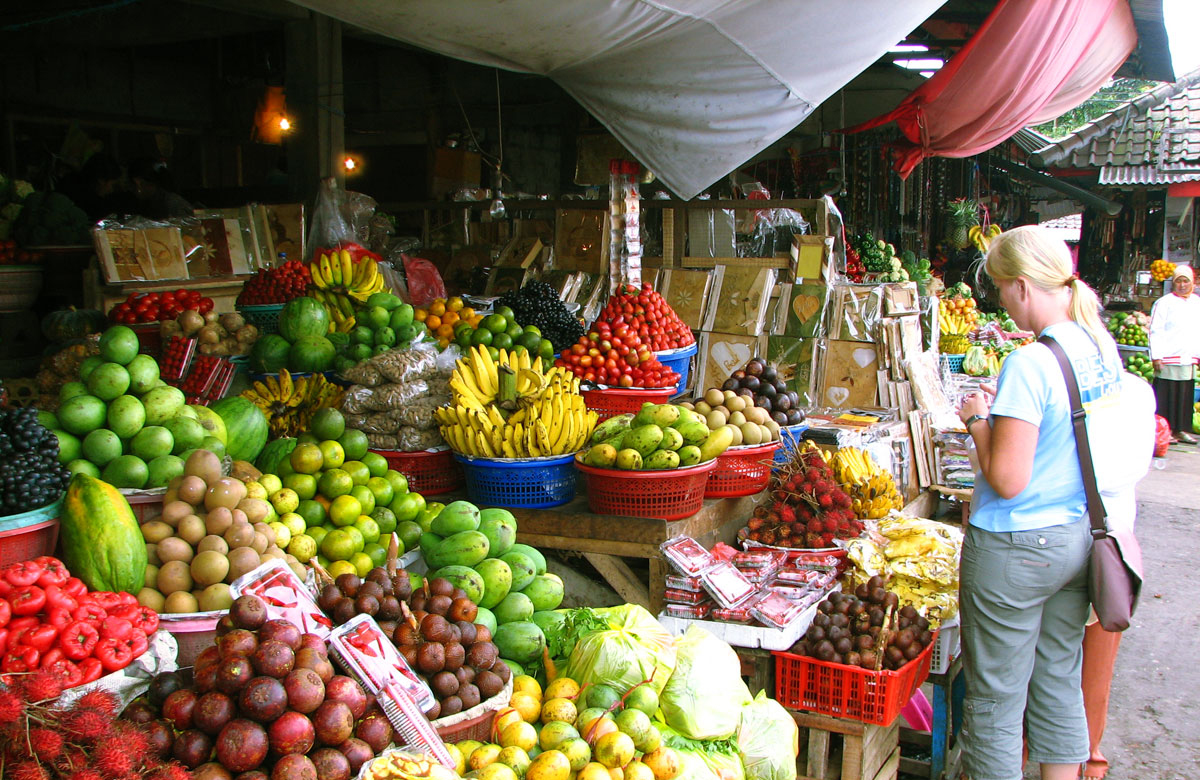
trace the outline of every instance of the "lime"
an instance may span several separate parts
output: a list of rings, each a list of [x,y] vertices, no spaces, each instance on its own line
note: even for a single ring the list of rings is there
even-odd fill
[[[542,360],[544,366],[548,366],[555,358],[555,353],[553,345],[549,340],[543,339],[540,343],[537,350],[537,354]]]
[[[506,333],[501,333],[494,336],[492,340],[492,346],[497,349],[511,350],[513,346],[513,339]]]
[[[322,469],[335,469],[341,467],[345,459],[345,453],[343,448],[337,441],[331,440],[324,440],[318,446],[322,455]]]
[[[140,345],[136,332],[127,326],[117,325],[107,329],[101,336],[99,341],[100,355],[105,361],[117,363],[123,366],[129,364],[138,353]]]
[[[364,548],[364,552],[371,561],[371,568],[380,567],[385,566],[387,559],[387,549],[377,544],[367,544]],[[403,554],[404,550],[400,550],[398,554]]]
[[[331,577],[336,578],[343,574],[357,574],[357,568],[352,564],[345,560],[336,560],[338,561],[327,562],[322,564],[328,571]]]
[[[496,361],[499,359],[499,353],[497,348],[489,345],[486,348],[490,357],[494,363]]]
[[[475,346],[486,346],[491,345],[494,335],[491,330],[481,326],[471,333],[471,344]]]
[[[343,495],[334,499],[331,504],[328,513],[330,519],[334,525],[343,527],[352,525],[362,513],[361,504],[353,496]]]
[[[349,495],[353,486],[353,482],[349,473],[339,468],[325,470],[318,479],[317,486],[319,494],[332,501],[339,497]]]
[[[108,429],[100,428],[87,434],[83,440],[81,448],[83,457],[99,467],[103,467],[121,455],[123,451],[123,444],[117,434]]]
[[[334,408],[324,407],[316,411],[310,423],[310,429],[317,438],[323,440],[337,440],[345,431],[345,419],[341,412]]]
[[[395,496],[408,492],[409,488],[407,477],[400,472],[390,468],[384,477],[391,484]]]
[[[510,318],[509,321],[510,323],[505,332],[514,341],[523,335],[524,331],[522,327]]]
[[[357,325],[351,333],[351,337],[354,343],[358,345],[372,345],[374,336],[372,330],[364,325]]]
[[[373,512],[376,505],[376,501],[374,495],[366,485],[354,485],[349,494],[357,499],[361,505],[363,514],[368,515]]]
[[[389,507],[396,516],[398,523],[406,521],[414,521],[424,507],[425,501],[421,494],[413,492],[398,495]]]
[[[83,381],[72,381],[64,384],[59,392],[59,401],[62,403],[76,396],[88,394],[87,388]],[[99,365],[98,361],[95,365]]]
[[[68,400],[60,406],[57,415],[64,430],[77,436],[85,435],[105,425],[107,413],[107,408],[103,400],[97,397],[85,394],[76,396]]]
[[[420,527],[416,522],[410,521],[396,523],[394,530],[406,550],[415,548],[418,544],[422,531]],[[378,514],[382,509],[376,509],[376,519],[380,524],[381,530],[385,526],[379,519]],[[394,512],[391,517],[395,517]]]
[[[349,562],[354,566],[359,577],[365,577],[375,565],[369,555],[362,551],[360,551],[352,555]]]
[[[540,329],[536,326],[532,325],[526,325],[523,329],[525,333],[535,334],[540,337],[541,333]]]
[[[467,349],[472,345],[472,335],[475,331],[468,324],[467,326],[456,330],[454,341],[460,348]]]
[[[306,533],[307,524],[303,517],[294,512],[288,512],[281,515],[279,520],[289,531],[293,537]]]
[[[97,355],[85,358],[80,365],[79,372],[80,379],[85,382],[92,372],[101,365],[107,362],[101,357]]]
[[[379,505],[369,515],[375,521],[379,528],[381,535],[387,535],[393,533],[397,527],[397,523],[395,515],[387,506]],[[405,545],[406,550],[408,545]]]
[[[502,305],[494,309],[495,315],[501,316],[510,321],[515,321],[515,312],[508,306]]]
[[[130,386],[130,376],[124,366],[113,362],[102,364],[90,373],[86,382],[87,387],[90,393],[105,401],[110,401],[126,393]]]
[[[381,534],[380,529],[376,521],[369,516],[365,515],[361,515],[355,522],[353,527],[357,529],[362,535],[365,543],[376,543],[380,538]]]
[[[481,322],[481,329],[485,329],[493,334],[497,334],[505,332],[509,326],[509,319],[503,314],[499,312],[486,316]]]
[[[67,464],[67,469],[72,475],[80,473],[83,473],[96,478],[100,478],[100,471],[98,467],[89,461],[80,458],[73,460]]]
[[[131,453],[148,462],[158,457],[171,454],[174,446],[174,440],[169,430],[162,426],[145,426],[131,439]]]
[[[366,485],[371,476],[369,468],[360,460],[348,460],[342,464],[341,468],[351,475],[354,485]]]
[[[372,476],[368,481],[365,487],[369,490],[373,497],[373,504],[385,507],[391,503],[394,497],[395,492],[391,484],[386,478],[379,476]]]
[[[535,333],[525,332],[516,339],[516,344],[524,347],[532,353],[536,355],[542,340],[540,334]]]
[[[300,503],[299,497],[293,489],[282,488],[269,495],[269,499],[276,512],[281,515],[296,512]]]
[[[305,534],[314,540],[315,543],[319,546],[324,537],[329,533],[329,529],[319,525],[314,527],[310,527],[306,529]]]
[[[283,477],[283,485],[292,490],[298,495],[301,500],[301,505],[307,499],[313,499],[317,492],[317,478],[310,474],[297,473],[293,473]]]
[[[290,455],[288,460],[296,473],[311,475],[321,471],[323,464],[323,454],[319,446],[314,443],[299,443]]]
[[[362,532],[352,525],[343,527],[341,530],[348,535],[353,540],[355,547],[353,552],[361,552],[365,546],[365,539],[363,536]]]
[[[346,460],[358,460],[362,458],[368,450],[368,442],[366,434],[360,430],[348,429],[338,438],[338,443],[342,446]]]
[[[296,511],[304,520],[309,529],[322,525],[326,519],[326,510],[319,502],[310,499],[300,501]]]
[[[373,452],[367,452],[357,459],[367,466],[369,472],[372,477],[382,477],[388,472],[388,461],[383,455]]]
[[[317,543],[313,538],[305,534],[299,534],[292,537],[286,549],[287,553],[293,556],[302,564],[307,563],[315,554],[317,550]]]
[[[108,463],[102,471],[102,479],[117,488],[131,488],[140,489],[146,486],[149,476],[148,466],[143,460],[133,455],[120,455]]]
[[[349,559],[357,552],[355,539],[344,529],[335,529],[324,536],[319,543],[320,552],[331,561],[344,561]]]
[[[59,462],[64,464],[74,460],[80,457],[82,450],[81,442],[78,438],[63,430],[55,428],[51,432],[55,435],[58,440],[59,448]]]

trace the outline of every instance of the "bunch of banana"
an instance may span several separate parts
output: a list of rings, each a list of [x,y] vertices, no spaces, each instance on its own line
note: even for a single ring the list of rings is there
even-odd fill
[[[498,360],[493,360],[485,348],[475,346],[459,360],[450,380],[452,403],[437,410],[435,414],[443,438],[455,451],[468,456],[492,458],[523,458],[556,456],[578,451],[586,444],[597,422],[597,412],[587,410],[579,391],[579,379],[558,366],[543,373],[540,359],[500,349]]]
[[[887,516],[890,511],[903,508],[904,501],[897,488],[892,474],[884,470],[863,450],[853,447],[843,447],[838,449],[829,460],[835,478],[846,493],[851,497],[853,510],[858,518],[878,519]]]
[[[281,369],[278,377],[272,376],[253,382],[253,386],[242,393],[241,397],[251,401],[262,410],[269,422],[270,438],[297,436],[307,430],[312,417],[319,408],[340,406],[343,394],[342,387],[329,381],[321,374],[293,378],[287,369]]]
[[[967,335],[974,329],[975,320],[970,313],[958,311],[941,311],[939,315],[939,328],[942,335]]]
[[[968,231],[968,237],[971,243],[982,253],[986,254],[990,246],[990,241],[1002,232],[1001,228],[997,224],[993,223],[985,229],[978,225],[971,226]]]
[[[384,279],[375,260],[367,256],[352,257],[348,250],[340,249],[321,254],[309,264],[313,287],[312,296],[323,303],[330,312],[336,331],[349,332],[355,325],[354,310],[357,302],[364,302],[373,294],[384,290]]]

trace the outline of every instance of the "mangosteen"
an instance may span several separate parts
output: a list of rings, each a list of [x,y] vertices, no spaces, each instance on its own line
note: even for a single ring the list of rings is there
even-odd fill
[[[788,387],[786,383],[781,379],[777,379],[772,382],[778,394],[783,395],[788,392]]]
[[[770,414],[772,420],[781,426],[787,425],[787,414],[783,411],[777,409]]]
[[[761,375],[765,366],[762,360],[755,358],[748,362],[745,370],[748,375],[757,377]]]
[[[764,367],[761,373],[761,378],[765,381],[773,381],[777,378],[778,374],[776,367],[767,363]]]
[[[773,404],[771,399],[761,395],[757,395],[754,399],[755,406],[762,408],[769,412],[773,411]]]
[[[799,406],[799,395],[797,391],[792,390],[787,393],[791,400],[793,407]]]
[[[789,395],[787,393],[783,393],[776,396],[774,400],[774,406],[777,411],[783,411],[785,412],[792,408],[792,402]]]
[[[762,384],[757,376],[748,376],[740,381],[741,386],[756,393],[759,391]]]
[[[740,380],[746,377],[747,373],[743,370],[738,370],[731,373],[731,378],[736,380]]]
[[[774,385],[768,382],[763,382],[758,390],[759,394],[767,398],[774,399],[778,394],[778,393]]]
[[[754,399],[754,392],[748,388],[744,387],[741,387],[735,391],[736,395],[744,397],[748,399]]]
[[[737,390],[739,386],[739,382],[731,377],[724,382],[721,387],[721,391],[732,390]]]
[[[794,408],[787,412],[787,422],[788,426],[802,424],[805,419],[804,411]]]

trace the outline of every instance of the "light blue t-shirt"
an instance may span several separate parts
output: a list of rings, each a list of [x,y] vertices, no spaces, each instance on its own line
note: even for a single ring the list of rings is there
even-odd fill
[[[1022,492],[1010,499],[1001,498],[981,474],[977,476],[972,504],[971,525],[993,532],[1024,531],[1071,523],[1085,515],[1086,503],[1071,420],[1068,394],[1060,366],[1050,349],[1035,342],[1020,348],[1008,356],[999,375],[997,394],[990,411],[991,415],[1016,418],[1038,426],[1038,437],[1030,482]],[[1062,322],[1045,329],[1043,333],[1057,339],[1073,364],[1085,410],[1119,402],[1123,367],[1115,353],[1109,358],[1104,358],[1086,330],[1073,322]]]

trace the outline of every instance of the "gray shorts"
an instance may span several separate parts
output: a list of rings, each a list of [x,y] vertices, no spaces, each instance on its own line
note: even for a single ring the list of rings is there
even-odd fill
[[[1031,531],[998,533],[969,527],[962,547],[960,585],[962,647],[966,687],[962,741],[965,774],[973,780],[1019,780],[1022,776],[1022,738],[1024,733],[1031,762],[1069,764],[1086,761],[1090,751],[1080,683],[1083,633],[1089,610],[1086,575],[1091,546],[1090,525],[1086,516],[1074,523]]]

